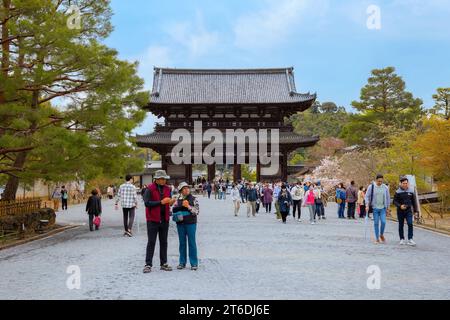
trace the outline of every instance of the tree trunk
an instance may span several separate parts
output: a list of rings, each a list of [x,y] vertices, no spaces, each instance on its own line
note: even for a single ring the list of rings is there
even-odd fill
[[[6,41],[9,37],[9,30],[7,25],[9,17],[11,2],[10,0],[3,0],[3,4],[4,18],[1,22],[2,22],[1,38],[4,42],[2,44],[1,50],[2,52],[1,67],[4,79],[5,81],[8,76],[8,72],[10,56],[10,41]],[[5,89],[0,86],[0,104],[5,103],[5,95],[4,91]]]
[[[3,194],[2,199],[9,200],[13,200],[16,198],[16,194],[19,186],[19,182],[20,178],[17,176],[10,176],[7,183],[5,190]],[[29,151],[25,151],[17,154],[13,167],[22,169],[24,168]],[[39,104],[39,91],[33,91],[32,103],[31,108],[34,109],[38,108]],[[30,127],[32,134],[37,127],[37,122],[33,120]]]
[[[19,177],[15,176],[10,176],[6,185],[2,198],[4,200],[14,200],[16,199],[16,195],[19,185]],[[28,152],[23,152],[18,154],[15,160],[14,165],[22,169],[25,163]]]

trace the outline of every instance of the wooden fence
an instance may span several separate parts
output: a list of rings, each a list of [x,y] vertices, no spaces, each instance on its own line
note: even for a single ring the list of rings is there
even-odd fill
[[[0,216],[10,215],[21,214],[31,213],[41,208],[42,208],[42,199],[24,199],[22,200],[0,201]]]

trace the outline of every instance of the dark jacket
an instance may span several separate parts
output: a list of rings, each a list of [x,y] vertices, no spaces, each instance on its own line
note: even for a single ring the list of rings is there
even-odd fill
[[[88,214],[92,214],[97,216],[101,214],[102,212],[101,200],[100,197],[92,195],[88,199],[86,207],[86,211]]]
[[[199,207],[198,202],[195,197],[190,194],[185,198],[181,195],[179,197],[172,210],[172,211],[174,215],[178,212],[183,211],[189,211],[190,213],[191,214],[183,217],[183,221],[179,222],[176,223],[179,224],[196,224],[197,222],[197,217],[199,213]],[[188,200],[191,207],[191,208],[190,212],[186,207],[183,206],[183,202],[184,200]]]
[[[415,197],[415,192],[412,190],[404,190],[400,187],[396,192],[393,200],[394,204],[397,208],[397,211],[403,213],[407,213],[418,212],[416,196]],[[407,206],[406,210],[402,210],[400,207],[403,205]]]
[[[357,193],[358,193],[356,188],[353,186],[349,186],[346,190],[346,199],[349,203],[353,203],[357,201],[358,197]]]
[[[280,208],[280,212],[289,212],[290,210],[290,205],[293,203],[292,198],[289,191],[286,190],[286,192],[280,191],[279,198],[278,196],[278,201]]]
[[[258,197],[256,189],[252,188],[254,189],[247,188],[245,193],[246,199],[246,200],[250,202],[254,202],[257,201]]]

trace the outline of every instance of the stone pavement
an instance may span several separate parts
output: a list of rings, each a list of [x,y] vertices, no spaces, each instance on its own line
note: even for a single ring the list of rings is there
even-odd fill
[[[234,217],[231,200],[222,201],[199,198],[201,210],[197,235],[200,261],[200,268],[196,273],[190,270],[163,272],[157,269],[151,274],[143,274],[146,241],[145,216],[142,204],[138,211],[139,232],[136,224],[134,238],[123,237],[121,212],[114,210],[112,201],[104,201],[103,225],[100,231],[90,234],[87,224],[54,236],[0,252],[0,299],[266,299],[450,299],[450,237],[415,228],[417,248],[398,246],[397,224],[388,221],[386,245],[374,245],[365,235],[365,230],[372,235],[372,222],[367,230],[363,221],[337,220],[335,206],[331,204],[327,211],[328,220],[312,225],[294,222],[290,216],[286,226],[276,220],[273,214],[261,214],[255,218],[247,218],[244,205],[238,218]],[[62,224],[86,224],[87,218],[82,206],[75,206],[67,212],[58,214],[57,223]],[[178,255],[178,242],[175,225],[171,224],[169,236],[169,263],[176,268]],[[67,268],[72,265],[79,266],[81,274],[80,289],[70,290],[66,284],[68,277]],[[369,290],[367,286],[369,275],[366,270],[375,264],[381,272],[381,290]],[[159,248],[157,247],[154,262],[155,266],[159,265]]]

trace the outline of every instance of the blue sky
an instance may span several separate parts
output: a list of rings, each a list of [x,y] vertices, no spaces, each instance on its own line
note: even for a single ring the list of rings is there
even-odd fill
[[[361,87],[365,85],[371,69],[394,66],[406,82],[408,90],[418,97],[422,98],[426,107],[433,106],[432,95],[437,87],[450,87],[450,0],[385,0],[375,1],[347,0],[343,1],[331,0],[170,0],[163,1],[142,0],[112,0],[114,33],[105,42],[119,51],[121,58],[140,61],[139,73],[146,81],[146,87],[151,88],[154,66],[186,68],[223,68],[294,67],[298,92],[317,92],[319,101],[333,101],[351,111],[351,101],[358,99]],[[376,5],[380,10],[381,29],[376,30],[367,28],[367,22],[371,15],[367,11],[370,5]],[[149,116],[143,126],[136,131],[141,134],[151,132],[155,119]]]

